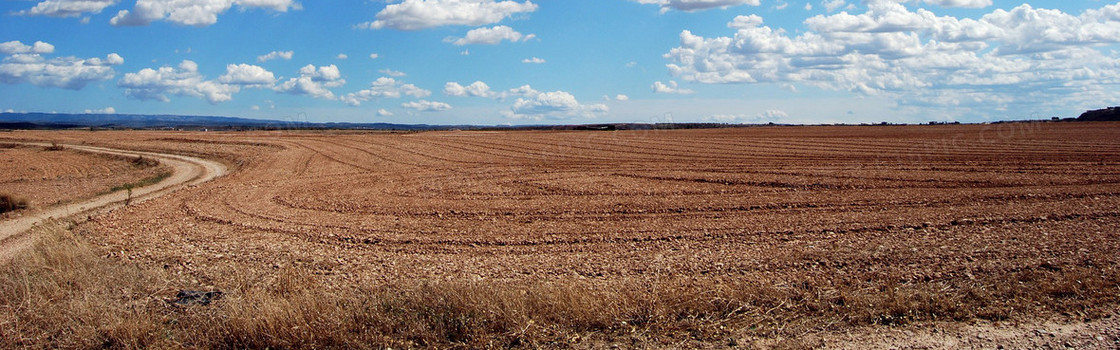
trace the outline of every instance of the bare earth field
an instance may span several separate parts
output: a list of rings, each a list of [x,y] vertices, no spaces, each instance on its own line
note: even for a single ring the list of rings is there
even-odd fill
[[[413,133],[309,132],[0,132],[0,141],[50,141],[201,156],[231,165],[230,175],[102,215],[71,229],[102,263],[137,267],[149,285],[115,295],[140,320],[76,321],[91,330],[40,325],[10,298],[0,330],[23,337],[4,344],[20,346],[357,347],[759,347],[1120,347],[1120,130],[1118,123],[1020,123],[988,125],[857,127],[766,127],[702,130],[590,132],[435,132]],[[120,171],[107,161],[92,162],[83,154],[46,154],[37,149],[0,149],[0,167],[21,170],[0,173],[3,187],[29,177],[40,188],[90,178],[93,185]],[[227,294],[210,306],[172,307],[166,303],[178,289],[217,289]],[[66,200],[44,190],[40,202]],[[19,282],[0,288],[18,294]],[[183,326],[184,319],[209,324]]]
[[[132,158],[91,153],[69,149],[49,150],[44,147],[21,145],[0,142],[0,193],[16,194],[29,200],[31,208],[41,208],[88,197],[109,191],[114,187],[130,183],[135,183],[147,178],[155,177],[170,170],[150,160],[139,160]],[[4,213],[1,219],[13,213]]]

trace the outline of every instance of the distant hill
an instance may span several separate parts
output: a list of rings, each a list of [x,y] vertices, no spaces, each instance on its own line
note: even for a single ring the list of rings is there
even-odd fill
[[[1110,107],[1108,108],[1088,111],[1080,115],[1077,119],[1079,121],[1120,121],[1120,107]]]
[[[653,124],[627,123],[572,125],[532,125],[510,126],[459,125],[396,124],[390,123],[338,123],[334,122],[320,123],[210,116],[108,114],[15,113],[0,113],[0,129],[68,129],[83,128],[128,129],[248,130],[298,129],[333,129],[418,131],[431,130],[600,130],[604,131],[619,130],[682,129],[709,128],[740,127],[747,125],[711,123],[657,123]]]
[[[0,113],[0,129],[66,129],[70,128],[147,129],[173,128],[180,129],[365,129],[388,130],[427,130],[451,128],[447,126],[437,126],[418,124],[366,123],[318,123],[212,116],[148,115],[122,114],[69,114],[47,113]]]

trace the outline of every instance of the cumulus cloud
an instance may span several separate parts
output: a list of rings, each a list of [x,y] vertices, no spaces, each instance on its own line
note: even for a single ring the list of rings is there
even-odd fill
[[[463,97],[467,96],[480,97],[496,97],[498,94],[492,91],[488,85],[481,81],[476,81],[469,85],[463,86],[455,82],[446,82],[444,89],[444,95],[453,96]]]
[[[473,0],[404,0],[403,2],[388,5],[375,16],[376,20],[360,24],[356,27],[367,29],[377,29],[390,28],[400,30],[416,30],[435,27],[452,25],[479,26],[498,22],[517,13],[534,12],[538,6],[527,0],[522,3],[515,1]]]
[[[394,114],[393,113],[385,109],[380,109],[375,113],[379,116],[384,117],[391,116]]]
[[[240,64],[234,65],[227,65],[227,72],[218,79],[219,83],[248,86],[270,86],[274,84],[276,79],[273,73],[259,66],[244,64]]]
[[[105,8],[115,4],[120,0],[46,0],[38,2],[33,8],[16,12],[17,15],[35,16],[66,17],[79,17],[85,14],[94,14],[99,13]]]
[[[339,53],[336,57],[336,59],[343,60],[344,60],[348,59],[348,55],[347,55],[343,53]]]
[[[904,2],[916,3],[920,2],[934,5],[942,7],[952,7],[975,8],[981,8],[993,5],[991,0],[907,0]]]
[[[26,45],[19,41],[10,41],[8,42],[0,43],[0,54],[10,55],[17,54],[49,54],[54,52],[54,46],[48,43],[37,41],[31,45]]]
[[[706,121],[722,123],[758,123],[779,122],[790,117],[787,113],[781,110],[767,110],[763,112],[755,114],[714,114],[704,118]]]
[[[53,45],[43,42],[36,42],[29,46],[18,41],[10,41],[0,44],[0,53],[6,56],[0,62],[0,82],[10,84],[27,83],[43,87],[56,87],[74,90],[80,89],[92,82],[111,79],[116,73],[112,66],[123,64],[124,60],[119,54],[112,53],[103,58],[86,58],[68,57],[44,58],[43,54],[53,53],[55,49]]]
[[[432,93],[428,90],[420,88],[412,84],[405,84],[388,77],[381,77],[371,83],[370,88],[361,90],[342,97],[342,101],[352,106],[358,106],[363,102],[368,101],[374,98],[400,98],[405,95],[420,98],[429,96]]]
[[[99,109],[85,109],[84,112],[86,114],[115,114],[116,112],[115,108],[110,106],[105,108]]]
[[[434,101],[419,100],[417,101],[409,102],[401,104],[402,107],[424,112],[444,111],[449,110],[453,107],[446,103]]]
[[[489,28],[478,28],[468,31],[465,37],[461,38],[450,38],[446,41],[451,42],[455,45],[460,46],[472,44],[480,44],[495,45],[504,40],[513,42],[526,41],[536,37],[534,34],[524,35],[508,26],[500,25]]]
[[[403,77],[407,75],[406,73],[400,71],[396,71],[391,69],[380,69],[379,72],[388,76],[393,77]]]
[[[294,54],[294,51],[273,51],[269,53],[264,55],[262,55],[257,57],[258,62],[264,62],[272,60],[277,59],[291,60]]]
[[[822,0],[821,3],[825,8],[827,12],[832,12],[848,5],[845,0]]]
[[[505,117],[516,119],[568,119],[574,117],[582,117],[589,118],[604,114],[610,110],[605,104],[582,104],[570,93],[563,91],[542,92],[534,89],[529,84],[503,91],[493,91],[489,85],[481,81],[476,81],[466,86],[456,82],[446,82],[443,93],[448,96],[463,97],[474,97],[491,98],[504,101],[508,98],[517,98],[508,110],[501,112]],[[618,95],[619,101],[629,99],[624,95]]]
[[[695,92],[689,89],[685,89],[679,88],[678,83],[675,81],[670,80],[667,84],[659,81],[655,81],[651,86],[652,91],[656,93],[677,94],[691,94]]]
[[[125,95],[129,97],[144,100],[156,100],[166,102],[171,101],[167,95],[185,96],[203,98],[213,104],[231,100],[233,94],[239,91],[239,85],[225,84],[217,81],[207,80],[199,73],[197,64],[189,60],[184,60],[176,67],[163,66],[158,69],[145,68],[135,73],[127,73],[118,83],[118,87],[125,88]]]
[[[377,53],[371,53],[368,57],[371,59],[375,59],[379,58],[379,54]]]
[[[691,12],[716,8],[725,8],[742,5],[759,6],[760,0],[631,0],[643,4],[651,4],[660,5],[662,13],[672,10]]]
[[[337,66],[333,65],[317,67],[309,64],[303,67],[299,71],[299,77],[292,78],[278,85],[273,89],[276,91],[296,95],[306,95],[315,98],[331,100],[336,99],[335,95],[327,88],[338,87],[343,85],[347,82],[343,79]]]
[[[509,92],[525,96],[517,98],[509,110],[503,113],[506,117],[517,119],[531,119],[535,120],[546,119],[566,119],[577,117],[592,118],[609,112],[609,108],[603,104],[582,104],[570,93],[563,91],[539,92],[526,85]]]
[[[617,94],[615,98],[616,101],[628,101],[630,97],[624,94]]]
[[[867,12],[860,14],[817,15],[804,21],[808,31],[795,35],[765,26],[758,16],[740,16],[727,25],[735,31],[732,36],[705,38],[683,30],[680,35],[680,45],[665,54],[671,74],[687,81],[703,83],[743,83],[806,84],[819,87],[895,98],[904,105],[966,106],[1000,110],[1012,104],[1074,104],[1093,99],[1120,97],[1107,87],[1120,83],[1120,56],[1114,51],[1103,51],[1104,45],[1120,44],[1120,4],[1089,10],[1079,15],[1021,5],[1010,10],[998,9],[978,19],[938,16],[924,9],[911,10],[897,1],[869,1]],[[938,1],[945,5],[970,5],[968,1]]]
[[[522,63],[533,64],[542,64],[546,62],[545,60],[537,57],[530,57],[532,58],[527,58],[522,60]]]
[[[198,26],[208,26],[217,22],[217,16],[228,10],[234,5],[243,10],[258,8],[281,12],[285,12],[290,9],[297,10],[301,8],[299,4],[293,0],[137,0],[132,10],[121,10],[109,21],[112,26],[144,26],[158,20],[166,20],[179,25]]]

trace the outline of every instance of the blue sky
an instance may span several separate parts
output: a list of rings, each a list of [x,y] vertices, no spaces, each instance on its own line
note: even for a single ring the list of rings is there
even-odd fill
[[[1081,111],[1120,104],[1120,3],[1105,1],[896,0],[414,0],[392,1],[200,0],[6,0],[0,4],[0,111],[216,115],[285,120],[449,124],[538,124],[628,122],[822,123],[966,121],[1077,116]]]

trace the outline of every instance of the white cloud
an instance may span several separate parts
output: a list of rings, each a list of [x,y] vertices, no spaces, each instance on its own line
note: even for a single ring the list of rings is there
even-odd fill
[[[812,4],[807,2],[804,7],[805,10],[807,11],[811,11],[813,8]]]
[[[685,89],[679,88],[677,82],[670,80],[667,84],[659,81],[655,81],[651,86],[652,91],[656,93],[677,94],[691,94],[695,92],[689,89]]]
[[[271,86],[275,83],[276,79],[273,73],[259,66],[244,64],[239,64],[235,65],[231,64],[227,66],[227,73],[218,78],[219,82],[227,84],[240,85],[265,86]]]
[[[527,58],[522,60],[522,63],[535,64],[542,64],[546,62],[545,60],[537,57],[530,57],[532,58]]]
[[[367,29],[375,29],[390,28],[400,30],[416,30],[441,26],[456,25],[477,26],[496,23],[517,13],[532,12],[537,9],[537,5],[527,0],[523,3],[512,1],[478,0],[404,0],[403,2],[388,5],[376,15],[376,21],[362,23],[356,27]]]
[[[470,53],[469,49],[464,49],[464,50],[460,52],[460,55],[466,56],[471,54]]]
[[[534,97],[540,94],[540,91],[535,90],[529,85],[522,85],[522,86],[508,90],[502,93],[499,97],[503,99],[511,96],[530,97]]]
[[[61,17],[79,17],[85,14],[94,14],[99,13],[105,8],[115,4],[120,0],[45,0],[40,2],[30,9],[14,12],[18,15]]]
[[[346,82],[341,76],[339,69],[335,65],[323,66],[317,68],[313,65],[308,64],[299,70],[300,77],[291,78],[287,81],[275,87],[274,90],[294,95],[305,95],[321,99],[333,100],[337,97],[327,88],[343,86]]]
[[[441,102],[422,100],[417,101],[409,102],[401,104],[402,107],[424,112],[439,111],[444,111],[449,110],[452,108],[449,104]]]
[[[379,58],[379,54],[377,53],[371,53],[368,57],[371,59],[375,59]]]
[[[381,77],[371,83],[370,88],[361,90],[357,92],[348,94],[342,97],[342,101],[352,106],[358,106],[363,102],[368,101],[374,98],[399,98],[405,95],[420,98],[429,96],[432,93],[428,90],[420,88],[412,84],[405,84],[392,78],[385,77]]]
[[[400,71],[396,71],[391,69],[380,69],[379,72],[388,76],[395,77],[403,77],[407,75],[406,73]]]
[[[197,64],[189,60],[183,60],[177,68],[164,66],[158,69],[145,68],[135,73],[128,73],[118,82],[118,86],[124,88],[126,96],[142,100],[156,100],[166,102],[171,101],[166,95],[186,96],[203,98],[212,104],[231,100],[233,94],[240,90],[240,86],[207,80],[199,73]]]
[[[0,54],[7,55],[0,62],[0,82],[10,84],[27,83],[43,87],[56,87],[75,90],[83,88],[91,82],[111,79],[116,73],[112,66],[123,64],[124,60],[119,54],[112,53],[103,58],[92,58],[60,57],[48,59],[41,55],[54,52],[54,46],[44,42],[36,42],[31,45],[26,45],[18,41],[0,43]]]
[[[291,60],[293,56],[294,52],[292,51],[273,51],[269,53],[264,55],[262,55],[257,57],[258,62],[265,62],[271,60],[278,59]]]
[[[910,2],[915,3],[920,2],[935,5],[942,7],[953,7],[976,8],[981,8],[991,6],[993,2],[990,0],[907,0],[904,2]]]
[[[789,118],[789,114],[784,111],[771,109],[755,114],[713,114],[703,119],[706,121],[722,123],[732,123],[755,124],[774,122],[781,122]]]
[[[280,12],[285,12],[290,9],[299,10],[301,6],[293,0],[137,0],[132,10],[121,10],[109,21],[112,26],[144,26],[158,20],[166,20],[179,25],[200,26],[207,26],[216,23],[218,15],[228,10],[235,4],[242,10],[260,8]]]
[[[503,113],[506,117],[517,119],[531,119],[535,120],[546,119],[567,119],[575,117],[592,118],[609,112],[609,108],[603,104],[582,104],[570,93],[563,91],[541,92],[535,90],[526,84],[520,88],[509,91],[524,96],[517,99],[510,108],[510,110]]]
[[[54,46],[48,43],[37,41],[31,45],[26,45],[19,41],[10,41],[8,42],[0,43],[0,54],[10,55],[17,54],[49,54],[54,52]]]
[[[462,97],[466,96],[481,97],[496,97],[498,94],[492,91],[488,85],[481,81],[476,81],[467,86],[463,86],[455,82],[446,82],[444,89],[444,94],[450,96],[457,96]]]
[[[827,12],[832,12],[847,5],[846,0],[823,0],[821,3],[825,8]]]
[[[391,116],[394,114],[393,113],[385,109],[380,109],[375,113],[379,116],[384,117]]]
[[[455,45],[460,46],[471,44],[480,44],[495,45],[504,40],[513,42],[526,41],[536,37],[534,34],[524,35],[508,26],[500,25],[489,28],[478,28],[468,31],[465,37],[461,38],[449,38],[445,41],[451,42]]]
[[[742,5],[759,6],[760,0],[631,0],[643,4],[651,4],[660,5],[662,13],[672,10],[691,12],[716,8],[721,8],[725,9],[729,7]]]
[[[680,33],[680,46],[666,53],[670,73],[684,80],[702,83],[770,83],[782,86],[805,84],[828,89],[852,91],[865,96],[880,95],[898,101],[903,108],[918,106],[968,107],[981,113],[992,113],[1014,106],[1075,106],[1103,104],[1120,97],[1113,87],[1120,82],[1120,54],[1105,47],[1120,43],[1120,16],[1107,14],[1120,12],[1120,4],[1083,12],[1080,16],[1022,5],[1009,10],[998,9],[978,19],[938,16],[924,9],[911,10],[896,1],[869,1],[867,13],[820,15],[804,20],[807,30],[796,35],[764,26],[758,16],[740,16],[727,25],[735,31],[732,36],[707,38],[684,31]],[[970,3],[942,1],[946,5],[966,5]]]
[[[343,53],[339,53],[336,57],[336,59],[343,60],[344,60],[348,59],[348,55],[347,55]]]
[[[618,94],[617,96],[616,94],[615,100],[620,101],[628,101],[629,99],[629,97],[627,95],[623,94]]]
[[[116,112],[115,108],[110,106],[105,108],[99,109],[85,109],[84,112],[86,114],[116,114]]]

